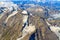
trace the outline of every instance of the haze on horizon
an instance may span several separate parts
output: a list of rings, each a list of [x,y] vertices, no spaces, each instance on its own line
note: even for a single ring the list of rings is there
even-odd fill
[[[38,1],[36,2],[45,1],[60,1],[60,0],[0,0],[1,1]]]

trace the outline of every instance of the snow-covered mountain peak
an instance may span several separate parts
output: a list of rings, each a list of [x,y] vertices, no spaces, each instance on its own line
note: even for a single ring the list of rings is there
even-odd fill
[[[13,2],[0,2],[0,14],[1,12],[1,8],[3,12],[3,10],[5,10],[14,11],[12,10],[17,11],[18,7],[16,3],[15,5]]]
[[[12,2],[0,2],[0,7],[11,7],[12,6],[17,7],[17,5]]]

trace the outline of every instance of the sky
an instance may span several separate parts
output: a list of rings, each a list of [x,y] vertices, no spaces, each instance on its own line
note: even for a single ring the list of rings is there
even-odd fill
[[[36,2],[42,1],[40,0],[0,0],[1,1],[38,1]],[[48,0],[49,1],[60,1],[60,0]],[[41,0],[44,1],[45,1],[47,0]]]

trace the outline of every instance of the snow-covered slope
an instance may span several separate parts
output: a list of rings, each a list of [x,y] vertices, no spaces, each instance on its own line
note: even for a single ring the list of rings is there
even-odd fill
[[[0,8],[4,7],[5,10],[9,9],[9,11],[12,11],[13,9],[16,10],[18,9],[18,6],[12,2],[0,2]]]

